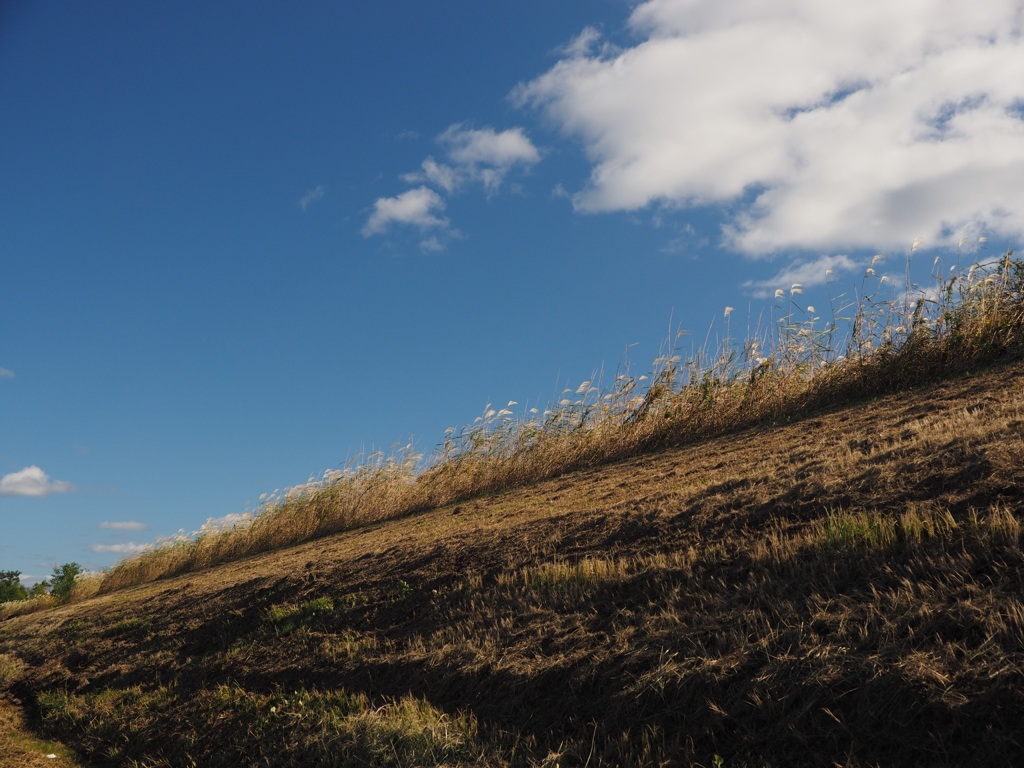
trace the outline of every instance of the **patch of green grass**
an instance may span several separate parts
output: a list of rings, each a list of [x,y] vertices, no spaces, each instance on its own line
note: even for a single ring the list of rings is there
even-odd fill
[[[67,619],[60,627],[58,631],[63,640],[70,645],[78,645],[86,640],[89,632],[90,626],[88,623],[80,619]]]
[[[862,512],[828,511],[820,525],[819,542],[827,550],[837,550],[867,548],[886,548],[898,545],[914,546],[930,540],[949,540],[957,533],[959,526],[948,509],[911,505],[898,516],[875,512]],[[989,516],[977,524],[978,530],[994,528],[989,521],[993,519],[1015,521],[1011,514],[1004,517],[993,518]]]
[[[136,617],[131,617],[119,621],[115,624],[104,631],[103,635],[108,637],[123,636],[138,638],[146,636],[149,632],[151,622],[147,620]]]
[[[414,595],[415,590],[409,583],[402,579],[398,579],[395,583],[393,591],[393,598],[397,603],[408,599]]]
[[[895,543],[897,526],[895,521],[883,515],[872,513],[849,513],[838,511],[827,513],[823,523],[822,545],[828,549],[843,549],[865,547],[886,547]]]
[[[320,622],[332,614],[335,608],[333,600],[328,597],[321,597],[303,603],[299,605],[284,604],[271,606],[266,613],[266,619],[278,635],[288,634],[297,630]]]

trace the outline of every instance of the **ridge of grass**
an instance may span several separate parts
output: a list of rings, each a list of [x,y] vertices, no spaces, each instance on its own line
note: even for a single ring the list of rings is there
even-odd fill
[[[1024,264],[1008,251],[999,259],[937,274],[930,290],[912,286],[884,297],[887,278],[868,268],[856,303],[841,296],[830,298],[831,319],[823,322],[813,309],[796,303],[802,287],[776,292],[772,326],[739,343],[730,337],[730,307],[725,310],[725,338],[713,353],[706,346],[686,358],[670,353],[657,359],[649,376],[618,375],[609,389],[589,380],[542,413],[534,409],[517,417],[512,410],[488,407],[471,426],[449,431],[439,450],[425,463],[410,445],[390,455],[379,453],[348,469],[331,473],[291,490],[283,499],[271,499],[254,517],[222,529],[212,525],[132,557],[79,588],[73,600],[202,569],[359,527],[551,478],[566,473],[704,439],[759,424],[781,422],[839,404],[912,387],[1021,355],[1024,350]]]

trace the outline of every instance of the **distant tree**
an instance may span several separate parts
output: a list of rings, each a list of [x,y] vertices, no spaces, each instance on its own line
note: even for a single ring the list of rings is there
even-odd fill
[[[50,594],[58,598],[66,597],[70,592],[75,583],[76,578],[83,570],[81,566],[77,563],[67,563],[55,568],[50,580]]]
[[[18,571],[0,571],[0,603],[26,599],[28,594],[20,580],[21,573]]]
[[[44,580],[39,582],[38,582],[31,587],[28,592],[28,597],[33,598],[48,594],[51,582]]]

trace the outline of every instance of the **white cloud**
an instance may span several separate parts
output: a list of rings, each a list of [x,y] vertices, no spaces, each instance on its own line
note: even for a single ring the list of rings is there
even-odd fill
[[[112,544],[92,544],[91,551],[98,554],[136,554],[145,551],[152,545],[129,542],[128,543]]]
[[[420,249],[425,252],[440,252],[444,250],[446,246],[437,236],[432,236],[421,241],[419,244]]]
[[[322,199],[326,193],[326,187],[323,185],[318,185],[313,189],[311,190],[302,197],[299,202],[299,207],[304,211],[311,204]]]
[[[11,473],[0,478],[0,496],[23,496],[40,497],[57,493],[66,493],[74,490],[74,486],[70,483],[63,481],[52,481],[44,471],[37,466],[33,465],[17,472]]]
[[[951,245],[982,230],[1015,238],[1024,231],[1024,56],[1021,0],[930,0],[823,3],[818,0],[732,0],[648,0],[634,9],[628,24],[640,41],[625,49],[602,49],[593,30],[585,30],[552,69],[513,92],[518,102],[541,108],[565,133],[581,140],[593,167],[589,182],[572,197],[578,210],[587,212],[630,211],[653,205],[729,204],[730,218],[724,232],[726,244],[752,255],[788,248],[815,250],[839,247],[904,248],[917,236],[930,245]]]
[[[0,368],[0,379],[7,378],[14,378],[15,376],[14,372],[8,369],[4,368]]]
[[[105,521],[98,524],[101,529],[128,531],[143,531],[148,530],[149,526],[143,522],[131,521]]]
[[[440,136],[439,141],[448,147],[448,156],[461,168],[477,168],[483,166],[490,166],[497,169],[508,169],[517,164],[531,165],[539,161],[540,153],[520,128],[509,129],[499,133],[490,128],[480,130],[466,129],[461,125],[452,125]]]
[[[445,152],[443,162],[428,155],[417,172],[405,174],[400,178],[407,183],[420,185],[395,197],[378,199],[362,232],[365,237],[385,233],[392,224],[411,224],[423,229],[436,228],[449,237],[458,235],[457,231],[449,229],[449,222],[433,212],[445,210],[445,200],[433,187],[450,195],[472,184],[480,184],[488,195],[496,194],[511,170],[517,166],[528,167],[540,161],[540,153],[520,127],[497,132],[493,128],[473,129],[454,123],[436,139]],[[419,242],[422,251],[439,251],[445,248],[443,240],[436,235]]]
[[[454,167],[438,162],[432,157],[427,157],[421,165],[422,171],[403,175],[402,179],[409,183],[419,183],[424,182],[432,184],[450,193],[461,183],[460,174]]]
[[[385,233],[392,224],[412,225],[421,229],[444,228],[449,224],[447,220],[434,214],[445,209],[445,202],[437,192],[425,186],[421,186],[389,198],[380,198],[375,202],[373,211],[362,231],[365,237]]]
[[[460,124],[453,124],[438,137],[437,141],[445,150],[445,162],[439,162],[433,157],[428,157],[423,161],[420,171],[404,175],[402,179],[409,183],[427,183],[439,187],[449,194],[469,184],[481,184],[488,194],[497,193],[509,172],[516,166],[529,167],[540,161],[540,153],[520,127],[497,132],[493,128],[475,129],[467,128]]]
[[[580,58],[592,55],[610,56],[618,53],[619,49],[603,39],[599,28],[588,26],[567,44],[557,52],[569,58]]]
[[[799,259],[792,262],[769,279],[759,281],[747,280],[742,287],[757,298],[766,298],[772,296],[777,289],[788,291],[795,283],[807,288],[820,286],[837,278],[838,274],[852,272],[865,266],[845,255],[825,255],[812,259]]]

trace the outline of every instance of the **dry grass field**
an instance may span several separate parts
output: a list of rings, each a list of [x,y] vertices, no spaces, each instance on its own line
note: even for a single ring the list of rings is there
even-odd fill
[[[759,766],[1024,765],[1024,539],[1024,268],[1009,255],[987,268],[953,278],[913,302],[859,305],[847,334],[782,317],[774,338],[725,347],[690,364],[667,356],[644,386],[628,375],[593,395],[589,384],[532,421],[495,408],[449,440],[436,462],[412,472],[408,455],[378,459],[271,502],[250,524],[169,543],[82,585],[71,600],[6,605],[0,615],[0,717],[23,716],[37,735],[70,745],[83,766],[174,766]],[[0,763],[14,765],[25,729],[1,724],[18,735],[0,742]]]
[[[777,425],[754,428],[358,529],[276,552],[0,622],[0,652],[22,659],[25,667],[5,683],[44,733],[72,743],[89,765],[149,766],[546,765],[1013,765],[1024,760],[1018,727],[1024,716],[1024,560],[1020,524],[1024,503],[1024,367],[1020,363]]]

